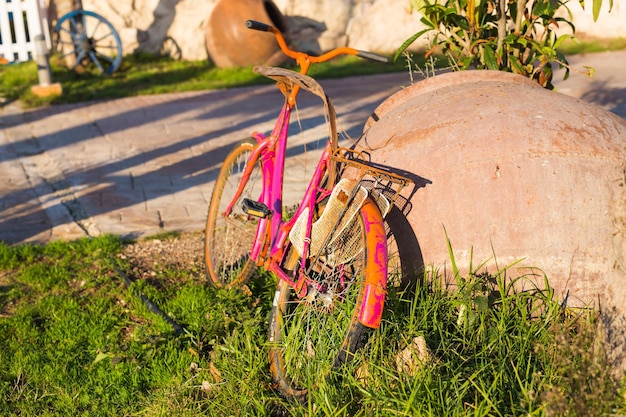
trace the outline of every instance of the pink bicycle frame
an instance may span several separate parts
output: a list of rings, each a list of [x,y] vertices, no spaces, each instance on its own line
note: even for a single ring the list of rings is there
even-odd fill
[[[317,197],[329,195],[330,191],[322,189],[320,185],[331,161],[331,146],[328,142],[315,169],[302,201],[292,219],[286,222],[282,221],[282,211],[283,181],[289,124],[292,106],[285,102],[272,133],[268,136],[254,131],[251,136],[259,143],[247,163],[240,183],[234,197],[226,211],[230,211],[234,203],[239,197],[257,162],[260,157],[263,174],[263,188],[259,201],[269,207],[273,215],[259,220],[254,244],[250,254],[252,260],[291,285],[296,291],[299,297],[305,297],[307,288],[303,262],[300,270],[294,271],[295,278],[290,277],[281,266],[289,233],[291,229],[304,210],[308,207],[307,236],[310,238],[314,209]],[[358,316],[360,322],[371,328],[377,328],[381,321],[386,291],[387,271],[387,250],[386,237],[382,217],[376,205],[368,200],[361,210],[368,236],[368,253],[372,255],[366,259],[365,274],[365,288],[363,300]],[[308,253],[309,239],[305,239],[304,254]]]

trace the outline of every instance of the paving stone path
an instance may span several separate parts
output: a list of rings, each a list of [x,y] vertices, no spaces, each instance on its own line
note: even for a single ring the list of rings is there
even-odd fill
[[[147,236],[164,231],[197,231],[203,228],[212,185],[224,157],[234,143],[248,136],[252,130],[269,131],[282,102],[282,95],[272,86],[256,86],[224,90],[181,93],[135,97],[107,101],[55,106],[23,111],[13,104],[0,107],[0,173],[4,181],[0,182],[0,240],[9,243],[42,242],[111,233],[133,237]],[[356,138],[368,116],[380,102],[409,83],[407,72],[320,81],[336,106],[342,128]],[[598,73],[594,80],[574,72],[568,81],[556,81],[558,91],[598,104],[626,118],[626,78],[623,74],[626,63],[626,51],[574,56],[570,61],[573,66],[593,65]],[[287,161],[286,204],[297,201],[316,162],[327,131],[319,99],[311,96],[301,96],[298,110],[291,126],[289,157]]]

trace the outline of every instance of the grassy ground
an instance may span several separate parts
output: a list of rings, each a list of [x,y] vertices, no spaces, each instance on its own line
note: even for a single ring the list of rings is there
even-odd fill
[[[576,54],[591,53],[620,50],[626,49],[626,38],[603,39],[582,35],[584,34],[577,34],[575,40],[569,40],[564,43],[561,49],[563,53],[567,56]]]
[[[254,73],[250,67],[225,69],[216,68],[206,61],[176,61],[166,57],[158,58],[147,56],[132,55],[124,58],[121,66],[111,77],[105,77],[92,71],[77,74],[65,68],[59,58],[53,56],[51,60],[52,80],[61,84],[63,89],[63,94],[55,97],[40,98],[31,94],[31,86],[38,84],[38,78],[36,64],[32,62],[0,66],[0,96],[10,101],[19,100],[28,107],[50,104],[71,103],[99,99],[117,98],[138,95],[146,95],[182,91],[201,90],[233,87],[271,82],[267,79]],[[403,63],[382,64],[351,57],[346,57],[315,66],[310,73],[315,77],[326,78],[368,74],[389,71],[401,71],[404,67]]]
[[[416,285],[414,293],[390,293],[382,326],[350,367],[317,388],[306,405],[285,402],[273,391],[267,363],[266,328],[274,281],[266,275],[249,284],[249,291],[215,290],[205,284],[202,271],[157,264],[149,277],[126,288],[118,270],[133,273],[132,261],[121,255],[126,243],[113,236],[40,246],[0,246],[0,378],[0,414],[9,416],[128,415],[157,416],[289,416],[321,415],[328,416],[496,416],[500,415],[553,416],[557,415],[590,416],[624,414],[626,406],[618,381],[613,379],[591,315],[584,312],[573,314],[563,310],[548,289],[515,293],[504,272],[496,277],[473,275],[458,280],[460,291],[446,292],[437,276],[428,275]],[[138,291],[148,296],[159,308],[186,330],[178,334],[166,319],[152,312],[139,300]]]
[[[57,56],[51,57],[52,79],[63,86],[62,96],[42,98],[31,94],[31,86],[38,84],[37,68],[34,62],[0,66],[0,97],[7,101],[20,101],[26,108],[50,104],[71,103],[92,100],[183,91],[224,88],[270,82],[263,77],[254,74],[250,68],[219,69],[204,61],[193,62],[185,61],[175,61],[166,57],[156,58],[151,56],[131,55],[125,57],[119,70],[110,77],[104,77],[96,73],[88,71],[78,74],[68,70]],[[402,59],[395,63],[383,64],[351,57],[345,57],[312,67],[311,75],[317,78],[332,78],[395,71],[406,71],[406,62]],[[622,49],[626,48],[626,39],[590,39],[582,38],[576,42],[569,41],[562,48],[564,55]],[[417,53],[413,55],[413,68],[427,66],[421,54]]]

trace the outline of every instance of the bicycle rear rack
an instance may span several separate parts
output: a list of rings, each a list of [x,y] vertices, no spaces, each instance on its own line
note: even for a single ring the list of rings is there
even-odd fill
[[[346,148],[339,148],[331,157],[332,163],[338,168],[337,172],[350,174],[343,178],[333,187],[333,191],[326,202],[322,215],[311,224],[311,238],[308,242],[307,258],[321,260],[326,265],[332,267],[347,262],[359,253],[362,247],[359,243],[360,235],[355,229],[358,212],[368,196],[376,203],[383,218],[389,213],[400,197],[402,188],[414,182],[408,178],[367,162],[362,154]],[[288,235],[297,252],[303,257],[305,250],[306,233],[309,216],[308,209],[304,209]],[[341,248],[341,255],[336,255],[333,248]],[[348,172],[351,168],[355,172]]]
[[[356,180],[356,184],[365,188],[379,207],[381,213],[384,218],[395,204],[400,197],[402,190],[407,186],[415,182],[409,178],[397,173],[391,172],[388,168],[375,165],[369,161],[366,153],[362,152],[358,152],[352,149],[339,147],[331,157],[331,161],[338,166],[337,172],[343,173],[342,176]],[[388,203],[382,201],[386,199]]]

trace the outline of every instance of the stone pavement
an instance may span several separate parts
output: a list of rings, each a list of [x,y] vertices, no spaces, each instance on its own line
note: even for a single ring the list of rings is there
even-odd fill
[[[58,106],[22,111],[14,105],[0,107],[0,173],[4,179],[0,186],[0,240],[9,243],[42,242],[111,233],[132,237],[146,236],[165,231],[199,231],[203,229],[213,182],[223,159],[233,144],[249,135],[252,130],[269,131],[282,102],[282,96],[275,87],[267,85],[212,91],[178,93]],[[626,51],[572,56],[569,60],[573,67],[594,66],[597,72],[593,80],[574,72],[566,82],[555,77],[555,84],[560,92],[600,105],[626,118]],[[410,82],[407,72],[321,81],[327,93],[333,100],[343,129],[356,138],[368,116],[380,102]],[[286,184],[286,204],[297,202],[323,144],[327,131],[319,99],[308,95],[300,95],[298,111],[292,122]]]

